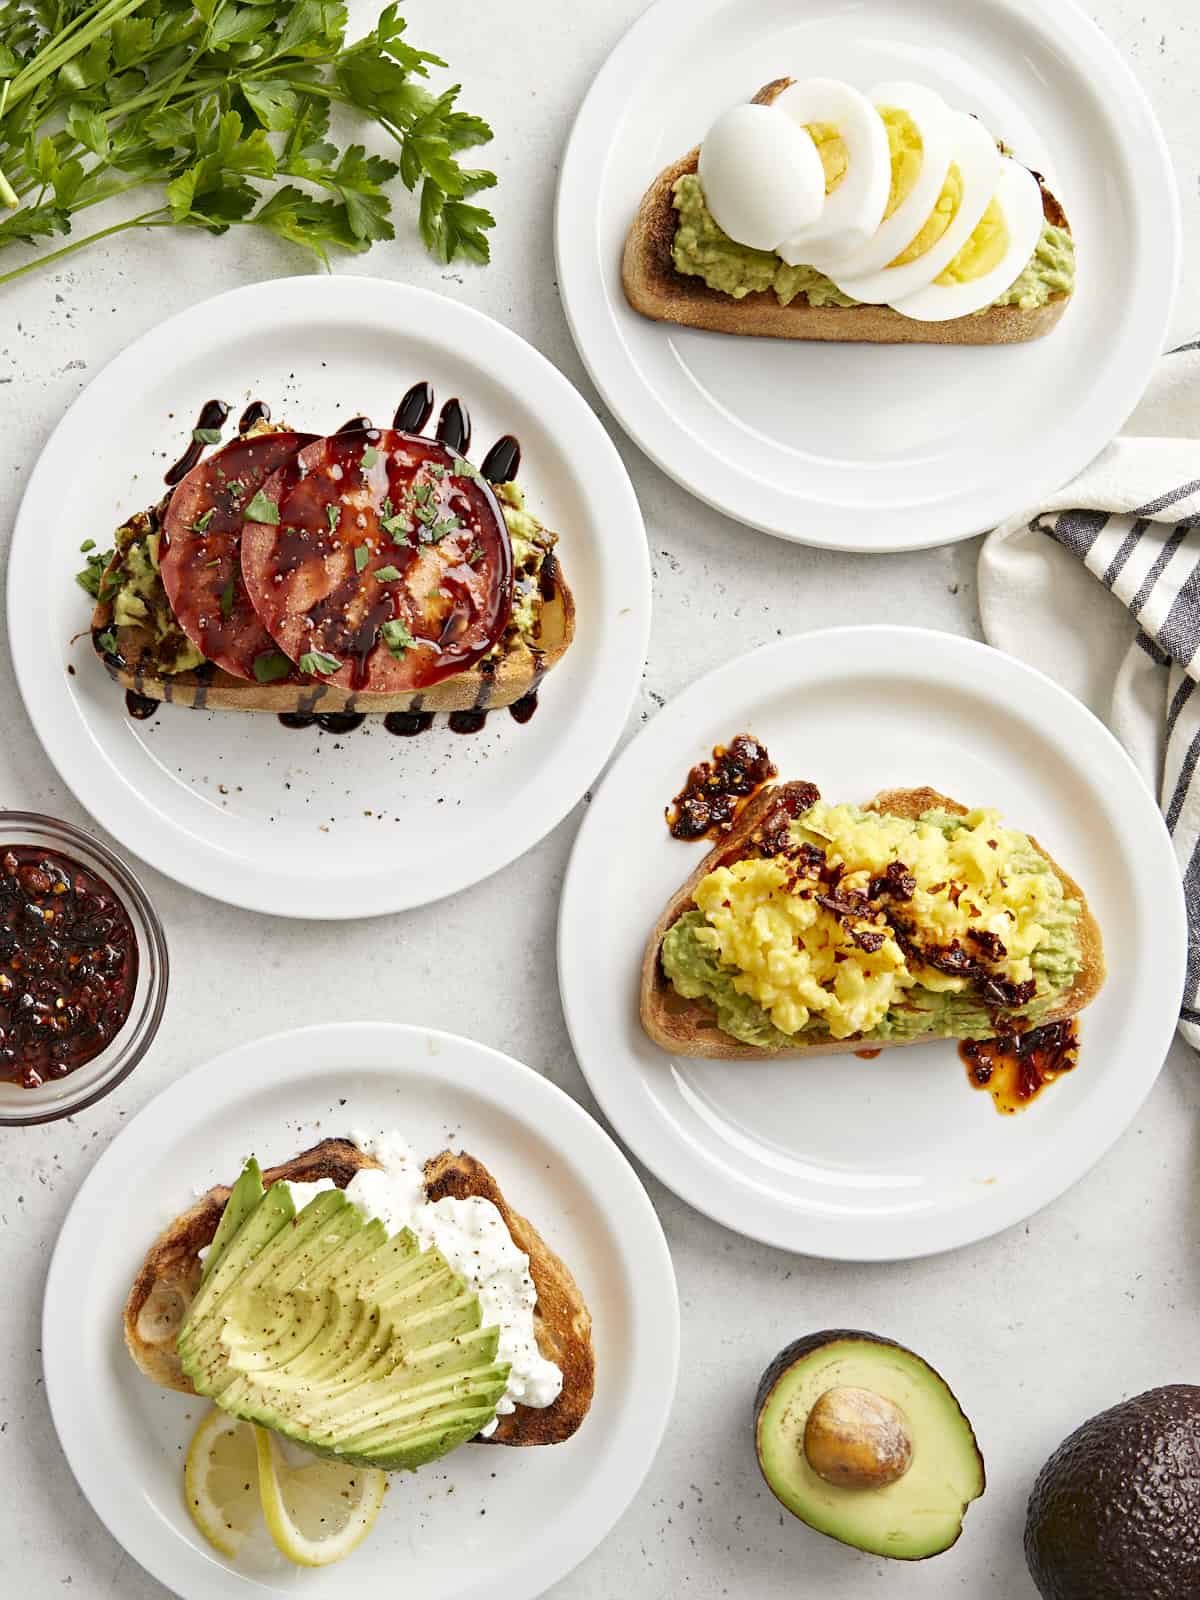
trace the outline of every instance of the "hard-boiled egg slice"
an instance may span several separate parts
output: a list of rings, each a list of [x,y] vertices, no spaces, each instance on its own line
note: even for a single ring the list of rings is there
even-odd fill
[[[1012,286],[1034,254],[1043,226],[1043,202],[1040,188],[1032,173],[1010,158],[1003,159],[995,193],[980,222],[956,256],[929,286],[904,300],[893,302],[895,309],[910,317],[927,321],[943,321],[983,310]]]
[[[980,121],[965,114],[953,114],[953,157],[938,201],[915,237],[885,267],[873,273],[853,277],[836,267],[828,272],[838,288],[855,299],[866,303],[893,304],[927,287],[949,265],[980,222],[994,194],[1002,160],[994,140]]]
[[[849,85],[830,79],[811,79],[791,84],[772,104],[808,132],[814,142],[824,170],[825,202],[818,216],[805,227],[782,235],[775,243],[782,258],[790,265],[810,264],[815,249],[828,256],[845,256],[863,247],[878,228],[888,200],[892,172],[887,133],[879,115],[868,99]]]
[[[845,277],[863,277],[883,269],[913,241],[933,211],[944,186],[954,153],[955,115],[937,93],[916,84],[897,82],[878,85],[869,96],[883,120],[889,143],[891,173],[889,194],[880,226],[867,244],[849,256],[828,255],[817,246],[809,264],[825,272],[835,267]]]
[[[697,167],[707,206],[720,228],[735,241],[761,250],[773,250],[781,239],[810,223],[821,212],[825,195],[825,173],[815,145],[807,131],[774,106],[749,103],[735,106],[717,119],[702,144]]]

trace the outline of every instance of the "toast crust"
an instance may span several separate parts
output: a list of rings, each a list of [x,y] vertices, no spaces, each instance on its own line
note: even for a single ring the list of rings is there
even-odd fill
[[[813,307],[803,295],[782,307],[772,289],[752,292],[739,300],[675,269],[672,254],[677,223],[671,188],[679,177],[697,171],[699,146],[660,172],[643,197],[625,241],[621,279],[631,307],[649,318],[714,332],[815,341],[987,345],[1022,342],[1048,335],[1061,317],[1071,296],[1057,293],[1043,306],[1027,310],[1017,306],[992,307],[981,313],[940,322],[922,322],[881,305]],[[1046,221],[1070,231],[1063,209],[1037,173]],[[794,80],[784,77],[767,84],[753,97],[755,103],[768,104]]]
[[[773,1050],[746,1044],[721,1031],[711,1008],[703,1001],[680,997],[662,971],[659,955],[664,935],[685,911],[694,908],[693,893],[700,881],[719,866],[729,865],[745,855],[752,835],[779,801],[801,784],[769,784],[747,804],[728,836],[707,853],[664,909],[646,943],[641,970],[639,1006],[643,1029],[656,1044],[674,1055],[709,1059],[769,1061],[855,1052],[864,1048],[882,1050],[929,1042],[943,1036],[928,1034],[900,1041],[859,1034],[843,1040],[816,1041]],[[1081,965],[1072,986],[1043,1020],[1047,1023],[1065,1020],[1078,1014],[1096,997],[1105,979],[1102,935],[1082,889],[1032,836],[1027,836],[1060,880],[1065,894],[1081,903],[1079,931]],[[969,808],[929,787],[882,790],[863,808],[912,820],[935,808],[963,816]]]
[[[514,1412],[500,1418],[494,1435],[474,1442],[521,1446],[559,1443],[575,1432],[588,1412],[595,1387],[590,1313],[570,1272],[529,1221],[512,1209],[489,1170],[471,1155],[444,1151],[424,1165],[427,1198],[479,1196],[496,1204],[516,1245],[530,1257],[530,1273],[538,1294],[533,1321],[539,1350],[563,1370],[563,1391],[552,1405],[541,1409],[518,1404]],[[218,1184],[173,1220],[151,1245],[132,1284],[123,1313],[124,1338],[131,1357],[144,1375],[161,1386],[192,1394],[196,1392],[182,1368],[176,1350],[177,1335],[200,1283],[202,1265],[198,1252],[212,1242],[232,1189]],[[343,1190],[359,1170],[380,1164],[347,1140],[328,1139],[288,1161],[263,1171],[265,1186],[281,1180],[312,1182],[328,1179]]]
[[[522,638],[511,642],[490,671],[479,664],[415,692],[392,694],[358,692],[320,681],[259,683],[237,678],[213,666],[156,676],[153,631],[140,625],[116,628],[117,654],[106,653],[97,640],[112,624],[112,602],[96,603],[91,622],[93,644],[110,677],[124,688],[149,699],[200,709],[289,713],[379,713],[412,711],[443,712],[504,708],[535,689],[571,646],[575,629],[575,600],[555,559],[553,596],[542,603],[533,649]]]

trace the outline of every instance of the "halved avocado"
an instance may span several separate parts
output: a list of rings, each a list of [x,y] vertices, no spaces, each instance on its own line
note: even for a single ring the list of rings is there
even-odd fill
[[[971,1426],[946,1382],[919,1356],[892,1341],[858,1330],[825,1330],[797,1340],[782,1351],[763,1373],[756,1399],[756,1448],[761,1471],[773,1493],[789,1511],[814,1529],[862,1551],[905,1560],[925,1559],[949,1548],[960,1536],[965,1508],[985,1491],[984,1464]]]
[[[1024,1550],[1031,1575],[1043,1600],[1179,1600],[1200,1594],[1200,1387],[1178,1383],[1139,1394],[1088,1420],[1065,1440],[1042,1467],[1029,1499]]]

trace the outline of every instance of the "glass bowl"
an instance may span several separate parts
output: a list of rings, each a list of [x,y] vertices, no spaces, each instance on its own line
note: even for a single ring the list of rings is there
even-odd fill
[[[30,1089],[8,1080],[0,1080],[0,1127],[44,1123],[76,1113],[107,1095],[133,1071],[152,1043],[159,1026],[166,1001],[169,965],[167,944],[161,922],[143,888],[128,867],[100,841],[72,825],[49,816],[0,809],[0,851],[11,845],[35,846],[71,858],[106,881],[123,905],[134,930],[138,956],[138,976],[131,1009],[120,1031],[99,1054],[64,1076]]]

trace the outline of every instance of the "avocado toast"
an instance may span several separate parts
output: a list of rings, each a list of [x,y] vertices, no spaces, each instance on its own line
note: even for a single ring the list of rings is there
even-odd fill
[[[882,791],[862,810],[824,808],[853,833],[854,820],[895,818],[900,824],[867,869],[842,858],[831,840],[821,843],[820,794],[811,783],[770,784],[749,801],[724,839],[705,857],[665,907],[646,944],[641,973],[640,1016],[653,1042],[676,1055],[733,1060],[760,1060],[885,1048],[942,1037],[988,1038],[1073,1018],[1097,995],[1105,974],[1102,935],[1081,889],[1034,839],[1000,828],[992,813],[974,812],[929,787]],[[788,985],[776,973],[770,991],[724,956],[731,947],[698,908],[697,893],[728,927],[736,913],[728,909],[734,890],[746,894],[749,925],[759,907],[752,884],[733,885],[729,870],[766,877],[782,913],[803,911],[810,928],[786,933],[800,952],[808,1005],[787,1013]],[[1029,883],[1030,915],[1006,907],[1007,881],[990,907],[967,881],[917,882],[904,859],[907,832],[928,851],[961,833],[967,847],[981,836],[981,878],[989,871],[996,848],[1013,849],[1019,883]],[[985,925],[998,916],[1032,947],[1016,967],[1000,935]],[[936,933],[917,924],[920,903],[939,921]],[[832,948],[823,989],[817,965]],[[841,1000],[857,973],[862,977],[851,1000]],[[857,1005],[871,1025],[853,1028]],[[979,931],[970,928],[971,911],[982,912]]]
[[[580,1426],[590,1406],[595,1378],[590,1315],[571,1273],[530,1222],[510,1208],[494,1178],[478,1160],[466,1154],[446,1151],[423,1164],[423,1188],[428,1202],[481,1200],[494,1205],[514,1246],[528,1258],[528,1272],[537,1293],[532,1325],[539,1353],[562,1372],[561,1392],[546,1406],[519,1404],[494,1419],[494,1429],[481,1441],[514,1445],[554,1444],[565,1440]],[[124,1312],[124,1334],[131,1357],[146,1376],[162,1386],[194,1394],[198,1389],[179,1344],[209,1269],[202,1254],[224,1243],[218,1232],[237,1187],[216,1186],[175,1219],[151,1245],[129,1293]],[[327,1183],[342,1192],[365,1170],[382,1168],[376,1156],[347,1140],[329,1139],[260,1175],[267,1198],[276,1184]]]
[[[95,596],[92,641],[110,676],[138,696],[197,708],[297,713],[466,711],[506,706],[531,693],[568,650],[574,631],[574,601],[554,551],[558,538],[533,515],[513,477],[520,463],[516,441],[500,440],[478,470],[456,448],[405,429],[373,429],[363,421],[324,438],[257,423],[194,466],[161,502],[120,526],[110,555],[92,555],[79,581]]]
[[[1053,330],[1070,300],[1070,288],[1056,286],[1041,305],[997,304],[979,312],[943,321],[926,321],[902,314],[885,304],[852,303],[821,273],[809,272],[809,287],[784,300],[772,286],[732,292],[707,282],[703,268],[704,243],[685,273],[677,249],[688,207],[698,212],[694,221],[710,247],[736,254],[738,249],[707,213],[698,181],[699,145],[659,173],[644,195],[625,239],[621,278],[630,307],[649,318],[714,332],[804,340],[991,345],[1038,339]],[[1063,208],[1037,173],[1047,236],[1070,244],[1070,227]],[[790,77],[779,77],[761,88],[750,103],[768,107],[794,82]],[[750,252],[764,266],[769,266],[768,252]]]

